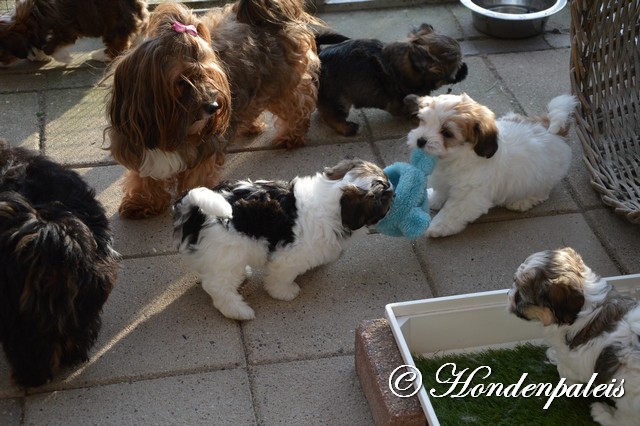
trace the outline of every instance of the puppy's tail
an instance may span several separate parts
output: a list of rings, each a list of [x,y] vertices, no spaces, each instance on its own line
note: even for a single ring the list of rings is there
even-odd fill
[[[548,129],[550,133],[566,136],[571,124],[570,120],[578,104],[578,100],[575,96],[564,94],[566,95],[561,95],[554,98],[550,101],[547,107],[548,111],[549,125]]]
[[[232,218],[232,207],[225,199],[222,195],[204,187],[199,187],[191,190],[175,203],[173,208],[174,216],[174,239],[180,252],[187,250],[198,241],[200,231],[208,217],[213,217],[223,220],[228,220]]]
[[[202,210],[202,212],[208,215],[222,219],[232,219],[232,207],[222,195],[204,187],[199,187],[191,190],[180,200],[176,204],[174,208],[176,213],[184,213],[189,211],[196,207]]]

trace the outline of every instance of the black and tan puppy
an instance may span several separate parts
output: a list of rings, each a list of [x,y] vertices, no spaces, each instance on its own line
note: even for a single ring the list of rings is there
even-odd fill
[[[351,106],[358,108],[376,108],[383,109],[396,116],[412,116],[411,112],[405,107],[404,98],[410,94],[425,96],[444,85],[458,83],[466,78],[468,70],[463,60],[459,44],[451,37],[436,33],[431,25],[423,24],[408,34],[407,40],[386,44],[374,39],[350,39],[335,33],[321,33],[316,36],[317,45],[332,44],[320,50],[321,70],[317,108],[322,118],[341,135],[352,136],[358,131],[358,125],[347,120]]]
[[[27,387],[39,386],[49,381],[60,367],[72,366],[88,359],[88,351],[96,341],[101,324],[100,312],[116,280],[119,256],[112,248],[113,236],[103,207],[95,198],[95,192],[77,173],[34,152],[21,148],[13,148],[0,138],[0,339],[11,369],[11,379],[15,384]]]

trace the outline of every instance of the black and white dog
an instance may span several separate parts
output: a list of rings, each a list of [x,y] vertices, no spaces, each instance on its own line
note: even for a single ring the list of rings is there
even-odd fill
[[[94,192],[77,173],[33,152],[19,148],[11,148],[7,142],[0,139],[0,339],[12,370],[12,381],[21,386],[39,386],[50,380],[58,367],[70,366],[88,359],[88,351],[96,340],[101,323],[100,312],[116,280],[118,255],[112,248],[112,236],[104,209],[95,198]]]
[[[297,177],[290,181],[241,181],[220,184],[212,189],[200,187],[191,190],[174,204],[174,235],[179,251],[184,257],[190,268],[199,274],[203,287],[212,298],[214,306],[226,317],[241,320],[253,319],[256,314],[237,291],[245,278],[247,266],[254,267],[266,266],[264,287],[272,297],[282,300],[293,300],[301,290],[294,280],[298,275],[310,269],[337,259],[346,241],[356,234],[364,233],[367,226],[374,225],[385,216],[393,199],[393,191],[387,177],[381,168],[372,163],[360,160],[344,160],[337,165],[313,176]]]

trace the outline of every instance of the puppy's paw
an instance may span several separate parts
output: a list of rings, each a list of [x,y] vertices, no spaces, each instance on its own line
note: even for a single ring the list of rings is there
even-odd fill
[[[214,306],[226,317],[232,319],[244,321],[245,320],[251,320],[255,318],[255,313],[253,309],[247,304],[243,301],[235,301],[233,302],[229,302],[225,304],[216,304],[214,301]]]
[[[460,226],[461,225],[449,224],[441,221],[439,222],[432,221],[428,228],[426,233],[427,237],[434,238],[444,237],[456,234],[462,231],[465,227],[464,225]]]
[[[290,301],[296,298],[300,292],[300,287],[294,282],[288,284],[281,284],[269,286],[266,287],[267,292],[275,299],[286,301]]]
[[[614,409],[605,403],[593,403],[590,410],[593,420],[604,426],[615,426],[616,422],[613,415],[613,411]]]

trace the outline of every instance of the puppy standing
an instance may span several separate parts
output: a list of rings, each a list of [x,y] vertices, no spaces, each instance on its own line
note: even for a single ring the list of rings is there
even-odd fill
[[[302,0],[240,0],[236,3],[213,10],[199,18],[181,4],[163,3],[158,6],[151,18],[146,40],[113,63],[113,85],[108,106],[110,149],[115,160],[127,168],[124,185],[124,195],[119,211],[123,217],[140,218],[158,215],[170,207],[172,190],[180,194],[193,187],[214,185],[218,179],[219,168],[224,162],[225,149],[238,133],[254,134],[265,128],[260,114],[267,110],[275,115],[278,132],[273,144],[293,148],[304,144],[317,96],[316,82],[319,65],[313,35],[307,26],[316,20],[304,11]]]
[[[547,358],[557,366],[560,377],[566,378],[569,383],[588,383],[594,372],[598,374],[595,385],[613,383],[620,384],[623,379],[624,396],[615,399],[615,408],[605,403],[594,403],[591,407],[591,415],[595,421],[608,426],[628,426],[637,425],[640,417],[640,307],[635,299],[618,294],[614,288],[585,265],[580,255],[570,248],[538,252],[528,257],[515,273],[513,286],[509,293],[509,311],[522,319],[540,321],[544,326],[544,336],[550,347],[547,351]]]
[[[331,262],[339,256],[347,239],[364,232],[364,227],[373,225],[385,216],[393,199],[392,187],[382,169],[371,163],[360,160],[346,160],[313,176],[295,178],[291,181],[243,181],[220,184],[212,189],[202,188],[193,189],[174,205],[174,236],[180,252],[192,270],[199,274],[203,287],[212,298],[214,306],[226,317],[242,320],[254,319],[254,312],[236,291],[245,278],[246,267],[266,266],[265,288],[272,297],[282,300],[293,300],[301,290],[294,281],[298,275],[314,267]]]
[[[129,47],[145,28],[148,20],[147,3],[143,0],[17,0],[13,14],[0,17],[0,65],[8,65],[19,59],[42,60],[49,60],[51,56],[58,61],[68,63],[71,59],[66,47],[73,44],[81,37],[102,37],[107,49],[92,54],[93,59],[104,61],[112,59]]]
[[[540,117],[526,117],[512,112],[495,121],[493,112],[473,100],[467,94],[419,98],[414,96],[407,97],[406,102],[416,112],[421,124],[408,134],[408,146],[423,148],[427,153],[438,157],[437,165],[429,178],[429,206],[440,210],[433,219],[427,231],[429,237],[440,237],[455,234],[463,230],[466,226],[495,206],[503,206],[510,210],[525,211],[546,200],[552,189],[567,173],[571,159],[571,149],[566,140],[570,124],[570,118],[578,101],[571,95],[561,95],[551,100],[548,105],[548,113]]]
[[[334,33],[320,33],[316,38],[318,44],[333,43],[337,40],[342,42],[322,49],[319,53],[321,64],[320,82],[317,107],[322,119],[340,134],[346,136],[353,136],[358,130],[358,124],[347,120],[351,106],[358,108],[374,108],[383,109],[396,116],[410,117],[411,113],[404,104],[404,99],[408,94],[426,95],[446,84],[458,83],[467,76],[467,65],[463,63],[459,44],[453,38],[437,33],[429,24],[423,24],[418,28],[409,33],[407,40],[386,44],[374,39],[360,39],[352,40]]]
[[[12,380],[22,386],[39,386],[50,380],[58,367],[69,366],[87,360],[89,350],[96,340],[101,323],[100,312],[116,280],[118,255],[112,248],[112,236],[103,207],[95,199],[94,191],[76,173],[34,153],[18,148],[12,148],[4,141],[0,139],[0,339],[12,370]]]

